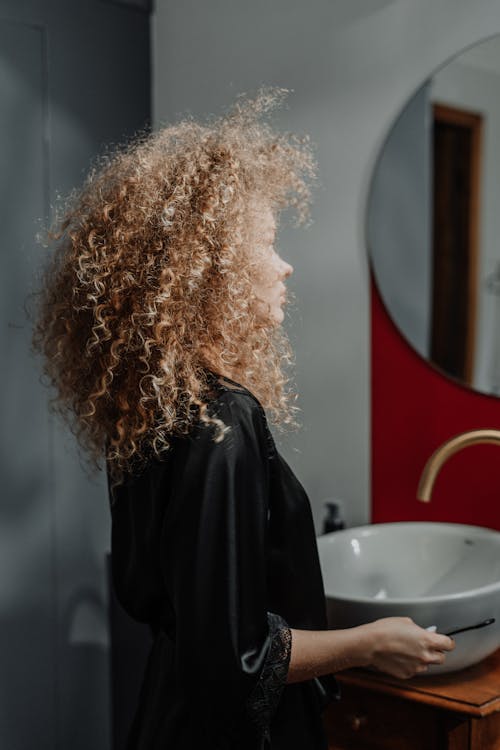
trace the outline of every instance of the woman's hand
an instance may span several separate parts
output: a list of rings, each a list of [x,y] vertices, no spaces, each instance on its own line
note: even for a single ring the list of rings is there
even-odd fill
[[[291,629],[292,639],[291,656],[287,678],[287,682],[297,682],[355,667],[371,667],[396,677],[405,679],[426,671],[431,664],[442,664],[445,658],[445,652],[453,650],[456,644],[450,637],[430,632],[418,626],[408,617],[387,617],[373,622],[344,629],[315,631],[296,629]]]
[[[362,633],[365,651],[365,666],[369,666],[398,678],[406,679],[426,671],[431,664],[442,664],[445,659],[445,653],[455,649],[455,643],[453,639],[447,636],[430,632],[420,627],[409,617],[386,617],[358,627]]]

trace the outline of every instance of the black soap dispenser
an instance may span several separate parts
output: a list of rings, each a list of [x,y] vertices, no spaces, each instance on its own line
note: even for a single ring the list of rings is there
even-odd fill
[[[323,534],[341,530],[345,528],[345,524],[340,514],[340,507],[338,502],[328,501],[323,504],[327,507],[327,512],[323,522]]]

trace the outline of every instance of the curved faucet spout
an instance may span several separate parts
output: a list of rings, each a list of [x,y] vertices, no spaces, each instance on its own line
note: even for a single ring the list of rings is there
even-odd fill
[[[417,499],[423,502],[429,502],[436,478],[444,463],[454,454],[460,450],[470,445],[483,443],[500,445],[500,430],[492,429],[481,429],[461,433],[451,438],[438,447],[430,457],[426,463],[422,472],[417,491]]]

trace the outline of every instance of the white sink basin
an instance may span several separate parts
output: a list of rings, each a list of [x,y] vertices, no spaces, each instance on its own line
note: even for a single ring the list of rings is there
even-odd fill
[[[430,667],[427,673],[452,672],[477,663],[500,647],[500,533],[486,528],[460,524],[402,522],[361,526],[320,536],[317,540],[326,596],[329,628],[336,629],[351,627],[389,616],[409,616],[421,627],[437,626],[437,632],[444,633],[494,617],[497,622],[486,627],[455,635],[456,649],[448,654],[444,664]]]

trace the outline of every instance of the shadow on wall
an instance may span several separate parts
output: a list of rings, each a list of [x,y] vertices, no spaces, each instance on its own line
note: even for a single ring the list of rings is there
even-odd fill
[[[95,737],[102,734],[102,728],[109,721],[107,703],[98,701],[91,705],[88,700],[88,695],[94,691],[96,684],[106,684],[109,672],[109,646],[108,623],[106,604],[98,595],[95,590],[89,587],[82,587],[71,593],[65,611],[60,619],[62,631],[59,641],[61,650],[60,659],[66,666],[65,674],[78,675],[67,683],[61,682],[59,691],[60,715],[67,726],[62,729],[62,737],[72,736],[72,750],[87,750],[92,746]]]
[[[2,648],[2,747],[9,748],[32,747],[36,740],[38,747],[52,750],[59,745],[58,738],[72,736],[72,750],[87,750],[95,744],[95,737],[101,736],[109,720],[107,715],[108,703],[101,701],[89,702],[88,698],[98,684],[106,684],[109,672],[109,648],[105,631],[106,621],[104,604],[91,589],[81,589],[73,593],[66,611],[60,620],[62,632],[58,640],[59,658],[66,667],[53,677],[52,669],[53,659],[51,652],[41,653],[40,644],[56,644],[57,632],[46,612],[47,591],[41,591],[39,600],[33,597],[24,597],[23,606],[13,608],[10,618],[8,612],[2,612],[1,644],[8,644],[8,648]],[[47,715],[40,711],[38,700],[39,695],[44,695],[49,709]],[[52,725],[52,718],[58,714],[63,723]],[[22,704],[18,698],[21,694],[25,696]],[[96,640],[96,632],[103,635]],[[68,673],[72,679],[63,679]],[[96,628],[96,621],[100,622],[100,628]]]
[[[106,566],[108,573],[109,607],[111,642],[111,660],[112,670],[111,689],[113,750],[122,750],[125,746],[127,735],[131,725],[138,702],[141,684],[153,638],[149,626],[136,622],[126,613],[118,601],[113,591],[111,573],[111,557],[109,553],[106,557]]]

